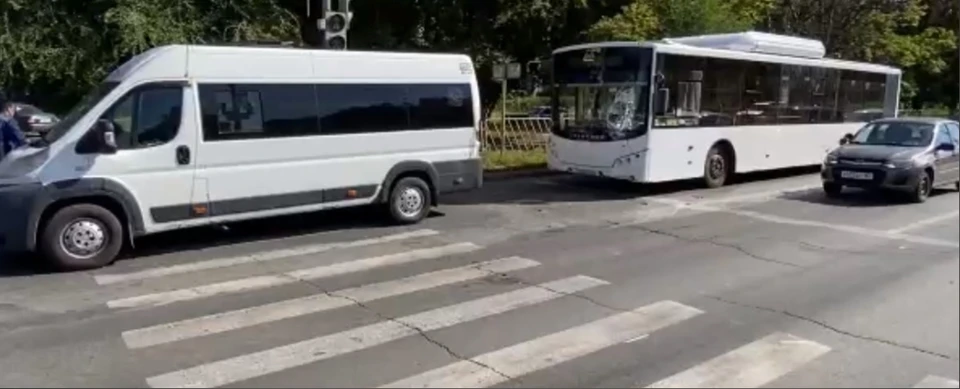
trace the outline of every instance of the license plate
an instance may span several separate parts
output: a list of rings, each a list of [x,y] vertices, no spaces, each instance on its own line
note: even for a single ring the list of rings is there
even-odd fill
[[[843,171],[841,173],[841,177],[846,179],[863,180],[873,180],[873,173],[867,172]]]

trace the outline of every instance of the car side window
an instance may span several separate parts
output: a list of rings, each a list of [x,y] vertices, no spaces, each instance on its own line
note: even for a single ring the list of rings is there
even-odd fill
[[[940,125],[937,134],[935,144],[938,145],[946,143],[952,144],[955,143],[950,134],[947,127],[944,125]]]
[[[117,145],[119,150],[146,148],[165,144],[173,140],[179,132],[181,120],[183,87],[174,85],[151,85],[131,91],[100,117],[112,122],[115,128]]]
[[[956,123],[948,123],[946,125],[949,135],[952,139],[954,144],[960,148],[960,124]]]

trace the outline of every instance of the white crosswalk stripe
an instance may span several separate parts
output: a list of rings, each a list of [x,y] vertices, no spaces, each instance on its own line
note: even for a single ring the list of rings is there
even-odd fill
[[[608,282],[584,276],[578,276],[433,310],[334,334],[320,337],[255,353],[219,361],[148,378],[147,383],[152,387],[215,387],[233,383],[300,366],[371,347],[416,334],[444,328],[559,298],[568,294],[607,284]]]
[[[354,241],[318,244],[271,251],[234,257],[216,259],[193,263],[158,268],[123,274],[111,274],[97,275],[93,278],[100,285],[105,285],[125,282],[129,282],[180,274],[233,266],[256,262],[262,262],[299,256],[316,254],[339,249],[355,248],[430,236],[439,235],[438,231],[427,229],[413,231]]]
[[[457,254],[462,254],[478,250],[482,247],[469,243],[457,243],[443,246],[415,250],[317,267],[274,275],[259,276],[190,288],[144,295],[108,301],[107,306],[111,308],[129,308],[166,305],[177,302],[211,297],[224,294],[235,293],[324,278],[371,270],[376,268],[403,264]]]
[[[192,339],[217,348],[214,359],[199,359],[188,366],[178,363],[164,373],[145,379],[150,387],[214,387],[235,384],[385,345],[391,342],[484,319],[497,326],[495,315],[527,309],[575,293],[610,284],[605,280],[579,275],[462,302],[457,301],[408,315],[287,344],[275,344],[270,338],[257,340],[257,352],[231,353],[231,345],[220,342],[218,336],[229,337],[232,331],[255,328],[270,332],[270,326],[288,320],[323,320],[324,315],[312,315],[418,293],[435,293],[441,288],[483,279],[488,276],[542,267],[541,262],[523,257],[511,256],[435,270],[332,291],[317,289],[314,294],[231,310],[216,309],[181,320],[164,322],[120,333],[127,348],[149,353],[169,352],[160,346],[189,347]],[[706,313],[698,309],[668,299],[632,310],[611,314],[593,321],[543,335],[439,367],[414,371],[372,382],[383,387],[489,387],[584,358],[615,347],[644,347],[660,331]],[[165,277],[204,272],[263,261],[278,261],[288,258],[316,255],[318,259],[333,251],[377,245],[378,253],[396,246],[392,254],[363,258],[291,271],[288,263],[283,273],[261,275],[264,269],[253,266],[237,269],[237,279],[117,299],[106,302],[109,308],[149,308],[231,294],[260,291],[277,286],[342,276],[479,251],[482,247],[472,243],[428,244],[428,248],[410,249],[405,241],[440,235],[437,231],[425,229],[353,241],[328,243],[118,274],[98,275],[95,282],[106,285],[152,280],[159,285]],[[651,377],[651,388],[688,387],[760,387],[779,379],[831,351],[828,346],[788,334],[777,332],[705,361],[669,377]],[[921,388],[958,388],[957,380],[929,375],[912,387]],[[199,301],[192,309],[204,307]],[[119,288],[138,288],[135,284]]]
[[[913,388],[960,388],[960,381],[937,376],[930,375],[926,377],[922,380],[913,386]]]
[[[830,347],[785,333],[775,333],[710,360],[690,369],[650,385],[649,388],[731,388],[758,387],[766,384],[830,351]]]
[[[486,387],[502,383],[509,378],[514,378],[584,356],[608,347],[634,339],[701,314],[700,310],[670,301],[663,301],[629,312],[619,314],[587,324],[479,356],[468,361],[462,361],[412,377],[400,380],[384,386],[393,388],[420,387]]]
[[[129,348],[139,348],[215,334],[276,321],[340,308],[352,305],[356,302],[367,302],[485,277],[493,273],[508,272],[538,266],[539,262],[519,257],[512,257],[451,269],[443,270],[391,281],[332,292],[328,294],[320,294],[244,309],[220,313],[192,319],[124,332],[123,338]]]

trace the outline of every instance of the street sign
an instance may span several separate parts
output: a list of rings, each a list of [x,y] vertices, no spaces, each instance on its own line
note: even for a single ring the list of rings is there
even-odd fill
[[[508,66],[507,75],[508,79],[520,79],[522,72],[522,68],[520,63],[510,63]]]
[[[493,67],[493,76],[494,80],[499,81],[503,81],[505,78],[505,66],[502,64],[494,64]]]
[[[507,64],[499,63],[493,65],[493,79],[496,81],[503,81],[506,79],[520,79],[522,72],[522,67],[520,63],[511,63]]]

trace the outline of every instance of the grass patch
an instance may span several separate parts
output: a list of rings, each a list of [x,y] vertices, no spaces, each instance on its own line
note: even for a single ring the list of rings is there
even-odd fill
[[[483,155],[484,170],[489,171],[513,170],[522,169],[531,169],[540,168],[546,166],[547,160],[546,150],[541,149],[537,149],[528,151],[506,150],[502,151],[496,150],[483,151]]]

